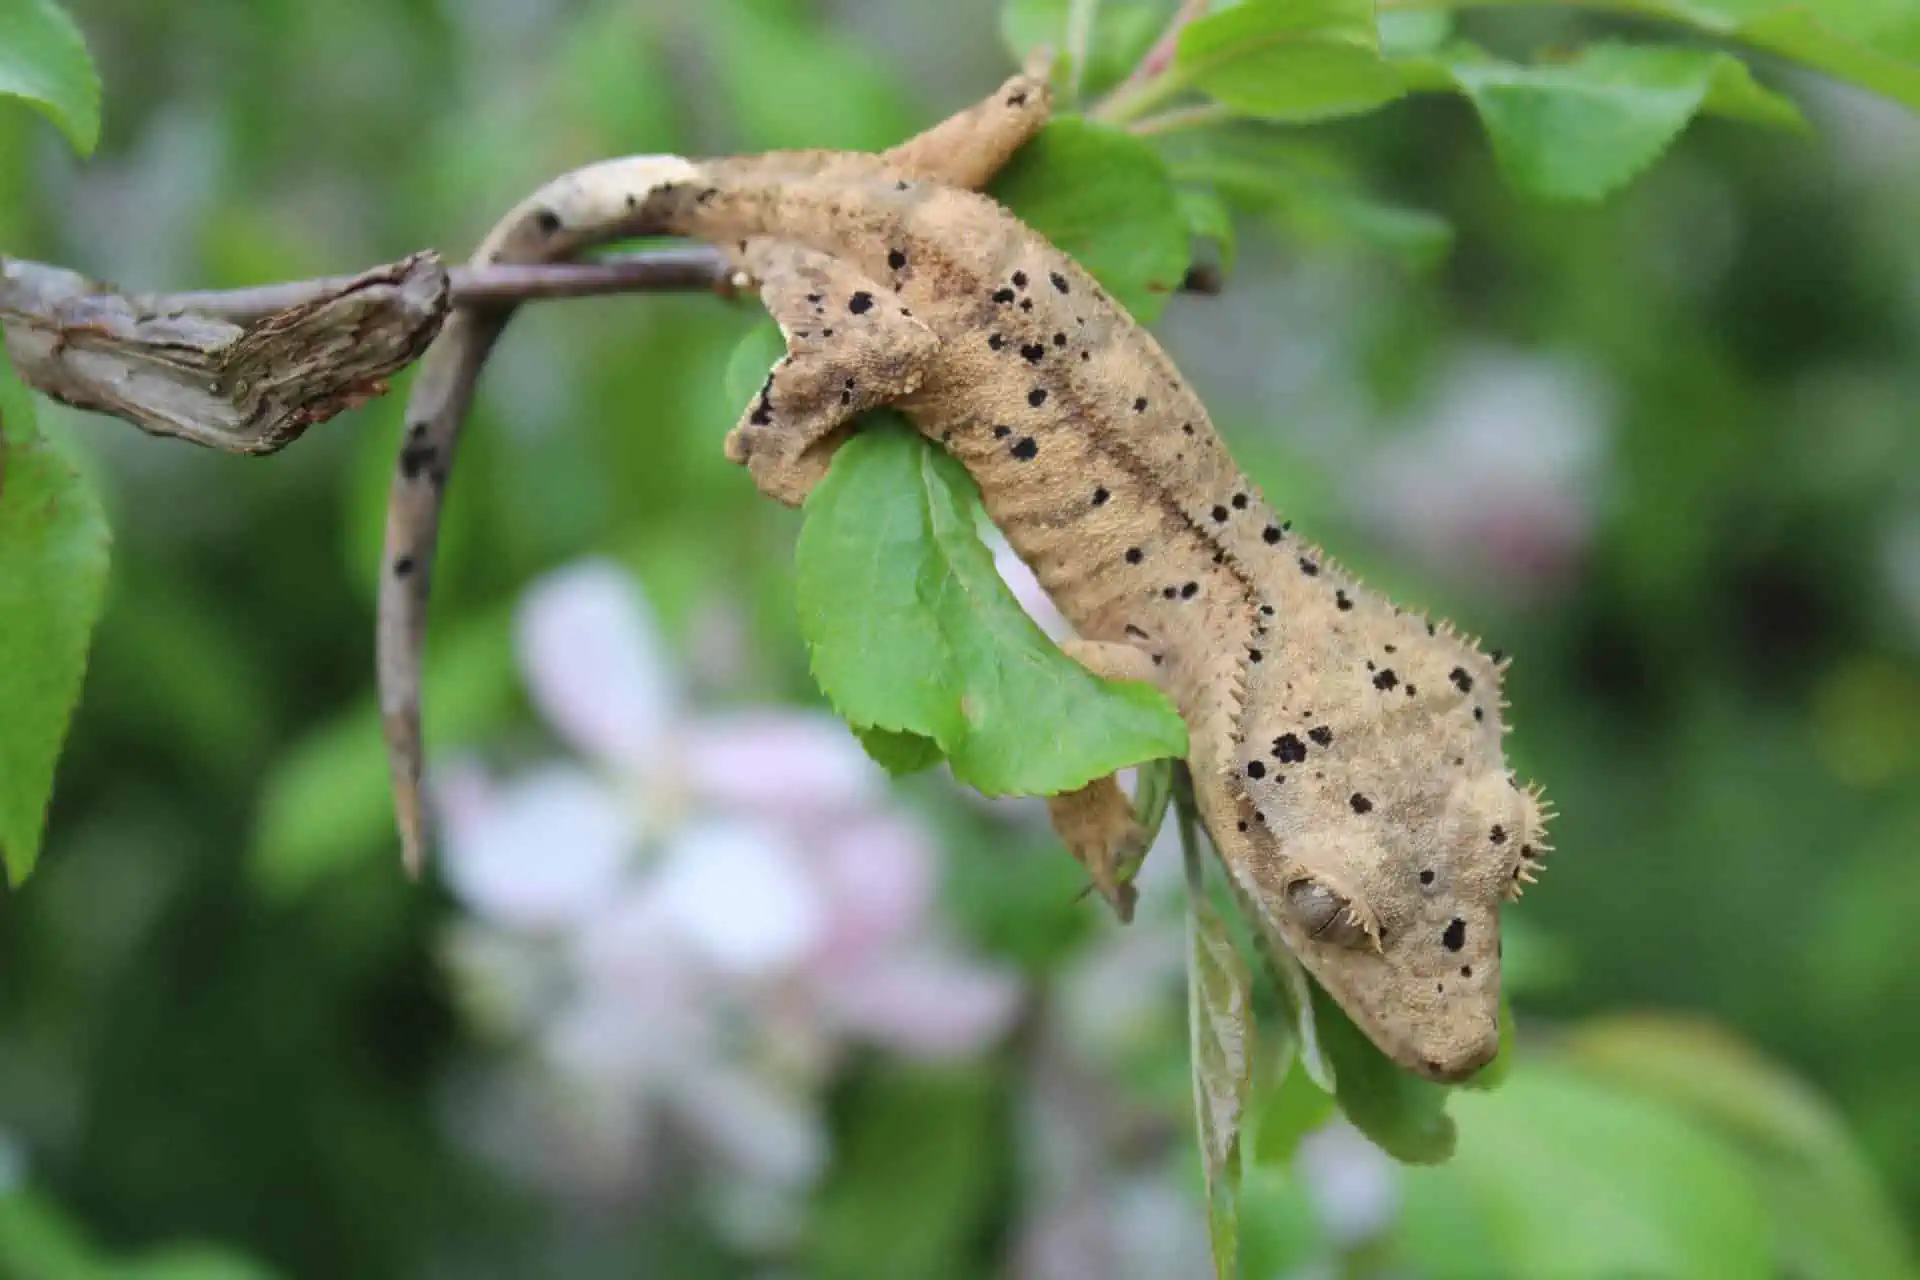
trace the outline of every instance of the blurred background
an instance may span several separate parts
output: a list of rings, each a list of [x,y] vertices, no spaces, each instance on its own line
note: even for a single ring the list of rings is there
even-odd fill
[[[399,874],[373,697],[373,587],[401,396],[346,414],[270,460],[217,456],[46,407],[104,490],[118,540],[110,594],[36,877],[0,902],[0,1272],[8,1275],[1190,1277],[1207,1265],[1188,1079],[1178,855],[1152,857],[1140,922],[1114,926],[1029,804],[985,804],[937,776],[887,783],[818,702],[792,612],[793,514],[763,501],[721,457],[727,356],[755,313],[700,296],[544,304],[523,314],[488,371],[452,491],[437,583],[429,699],[452,841],[441,882],[416,888]],[[1512,653],[1513,752],[1560,806],[1550,872],[1509,917],[1521,1064],[1502,1092],[1458,1098],[1462,1156],[1439,1171],[1400,1171],[1323,1112],[1269,1118],[1299,1142],[1244,1191],[1249,1275],[1857,1275],[1905,1273],[1920,1196],[1920,424],[1920,120],[1889,104],[1762,61],[1816,123],[1805,139],[1708,121],[1625,193],[1595,208],[1542,206],[1505,186],[1465,105],[1426,98],[1299,137],[1401,203],[1452,223],[1451,249],[1428,260],[1284,221],[1246,225],[1222,295],[1176,297],[1158,328],[1270,499],[1367,579]],[[555,172],[619,152],[885,146],[987,90],[1010,70],[995,4],[862,0],[253,0],[247,6],[72,0],[106,82],[106,136],[87,164],[28,112],[0,111],[0,246],[140,289],[231,286],[355,269],[427,246],[461,257],[500,211]],[[1493,15],[1540,45],[1597,29],[1593,18]],[[1811,1167],[1861,1218],[1792,1197]]]

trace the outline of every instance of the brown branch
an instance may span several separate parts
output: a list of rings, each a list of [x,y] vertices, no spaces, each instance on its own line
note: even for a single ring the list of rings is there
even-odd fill
[[[446,271],[452,307],[504,304],[639,292],[710,290],[730,296],[732,291],[727,264],[719,253],[706,249],[651,251],[577,263],[507,264],[484,267],[457,266]],[[131,300],[136,307],[153,312],[194,311],[243,324],[321,298],[344,287],[353,277],[324,277],[242,289],[141,295]]]
[[[671,250],[629,255],[594,262],[446,269],[428,252],[361,273],[236,290],[126,296],[65,268],[0,257],[0,321],[13,367],[25,383],[63,403],[121,418],[153,434],[178,437],[223,451],[252,454],[275,453],[313,424],[386,392],[386,379],[418,358],[439,331],[451,308],[507,306],[526,301],[624,293],[703,289],[730,296],[733,286],[723,257],[712,250]]]

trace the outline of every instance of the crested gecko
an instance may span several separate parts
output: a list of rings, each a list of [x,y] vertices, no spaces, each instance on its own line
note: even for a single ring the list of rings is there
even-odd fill
[[[1237,892],[1376,1044],[1402,1066],[1442,1082],[1465,1078],[1497,1053],[1501,907],[1531,881],[1547,849],[1539,791],[1519,784],[1503,759],[1502,659],[1370,590],[1290,529],[1233,462],[1196,394],[1157,343],[1079,265],[978,190],[1045,121],[1052,103],[1044,69],[1031,66],[988,98],[888,153],[787,152],[704,160],[650,154],[594,164],[550,183],[516,207],[481,244],[475,262],[552,261],[614,239],[669,234],[721,246],[779,324],[788,346],[724,444],[771,498],[800,505],[861,413],[889,405],[968,468],[994,521],[1078,633],[1064,649],[1096,675],[1156,682],[1187,722],[1196,804]],[[448,321],[417,381],[389,509],[379,640],[382,701],[404,850],[417,868],[426,833],[420,802],[419,657],[439,508],[475,367],[506,321],[505,311],[462,310]],[[1121,891],[1114,867],[1139,840],[1124,792],[1106,777],[1049,802],[1056,828],[1110,899]]]

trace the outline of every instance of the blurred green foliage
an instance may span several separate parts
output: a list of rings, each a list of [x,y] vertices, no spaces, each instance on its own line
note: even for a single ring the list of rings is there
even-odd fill
[[[1356,1275],[1403,1265],[1425,1275],[1902,1275],[1912,1260],[1895,1223],[1920,1216],[1920,1110],[1902,1027],[1920,1026],[1911,905],[1920,899],[1920,439],[1915,433],[1920,123],[1878,102],[1764,62],[1813,125],[1809,136],[1704,123],[1606,205],[1543,205],[1516,187],[1592,195],[1643,168],[1701,109],[1785,113],[1717,55],[1691,50],[1626,85],[1605,147],[1568,139],[1555,93],[1619,88],[1611,67],[1535,54],[1671,32],[1601,15],[1529,11],[1389,28],[1383,49],[1313,50],[1337,63],[1427,59],[1467,101],[1420,98],[1276,139],[1240,126],[1155,143],[1176,190],[1153,224],[1181,224],[1234,259],[1225,297],[1172,296],[1166,231],[1117,258],[1269,497],[1393,594],[1468,620],[1510,652],[1520,772],[1548,780],[1562,811],[1552,872],[1513,915],[1521,1063],[1498,1091],[1454,1094],[1455,1159],[1405,1176],[1396,1228],[1342,1255]],[[286,1275],[736,1274],[742,1268],[671,1191],[638,1217],[567,1213],[497,1178],[449,1133],[443,1082],[472,1053],[429,950],[445,905],[397,877],[371,686],[371,591],[400,399],[388,396],[265,462],[195,453],[48,407],[43,428],[98,483],[116,536],[116,561],[36,880],[0,902],[0,1264],[22,1275],[253,1275],[250,1265],[173,1241],[218,1238]],[[619,152],[888,145],[1003,75],[995,5],[348,0],[219,6],[76,0],[109,94],[98,158],[83,166],[28,112],[0,112],[0,246],[145,288],[234,285],[348,269],[428,244],[458,255],[517,196],[567,166]],[[537,571],[593,551],[623,560],[676,629],[717,605],[744,610],[754,643],[715,696],[816,700],[794,602],[795,516],[758,499],[717,448],[738,407],[719,387],[751,311],[656,297],[532,309],[490,369],[451,496],[428,676],[438,744],[526,739],[506,610]],[[850,1078],[834,1105],[838,1152],[804,1234],[807,1275],[989,1275],[1018,1209],[1016,1066],[998,1059],[946,1075],[875,1066]],[[1374,459],[1414,446],[1464,351],[1570,361],[1605,390],[1588,531],[1564,562],[1435,554],[1368,513]],[[948,901],[977,940],[1038,974],[1056,973],[1093,933],[1069,860],[933,797],[955,861]],[[1920,22],[1898,5],[1689,4],[1638,6],[1845,74],[1913,103]],[[1286,1159],[1326,1113],[1301,1064],[1254,1063],[1255,1153],[1237,1197],[1245,1274],[1272,1275],[1333,1248]],[[1086,90],[1114,85],[1160,29],[1161,6],[1112,2],[1082,57]],[[1121,1071],[1144,1105],[1191,1123],[1179,1024]],[[1048,142],[1138,155],[1119,125],[1179,107],[1133,97],[1131,111]],[[1003,25],[1022,50],[1071,6],[1019,3]],[[1502,447],[1522,459],[1539,443],[1522,420]]]

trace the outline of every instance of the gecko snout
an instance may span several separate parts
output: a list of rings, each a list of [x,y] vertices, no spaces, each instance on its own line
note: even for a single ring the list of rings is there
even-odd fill
[[[1422,1057],[1418,1065],[1420,1073],[1436,1082],[1448,1084],[1457,1083],[1469,1077],[1492,1061],[1498,1054],[1501,1045],[1497,1020],[1490,1024],[1485,1033],[1477,1039],[1452,1048],[1441,1057]]]

